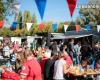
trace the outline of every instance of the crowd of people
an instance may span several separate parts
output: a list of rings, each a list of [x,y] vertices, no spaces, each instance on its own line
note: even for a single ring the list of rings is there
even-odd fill
[[[90,68],[94,70],[94,69],[99,72],[100,70],[100,42],[96,42],[93,46],[89,44],[82,44],[81,41],[77,41],[76,44],[74,39],[71,39],[68,43],[61,41],[58,44],[56,41],[52,41],[50,44],[50,46],[43,45],[38,46],[36,50],[35,49],[31,49],[27,46],[27,42],[21,45],[17,42],[12,42],[8,43],[0,42],[0,59],[7,59],[7,60],[2,66],[2,62],[0,62],[1,68],[0,66],[1,77],[2,79],[13,80],[77,80],[100,80],[100,75],[90,76],[83,75],[83,76],[77,78],[73,76],[69,76],[72,74],[67,74],[70,72],[70,68],[75,65],[79,66],[81,70],[82,71]]]

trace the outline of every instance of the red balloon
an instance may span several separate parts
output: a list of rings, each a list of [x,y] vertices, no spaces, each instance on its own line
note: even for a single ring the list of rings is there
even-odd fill
[[[44,28],[44,24],[42,23],[39,24],[39,29],[42,31]]]
[[[0,21],[0,27],[1,29],[4,25],[4,21]]]
[[[77,0],[66,0],[68,3],[69,8],[71,17],[73,16],[73,13],[76,6]]]

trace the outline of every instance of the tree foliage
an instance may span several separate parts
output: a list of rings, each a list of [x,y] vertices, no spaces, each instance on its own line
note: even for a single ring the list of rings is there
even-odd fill
[[[77,24],[78,22],[81,26],[82,27],[83,27],[88,24],[93,28],[98,24],[100,24],[100,9],[99,8],[95,8],[87,9],[89,8],[85,9],[87,8],[83,9],[85,8],[81,9],[80,9],[79,13],[80,15],[77,19]],[[100,5],[100,1],[98,0],[90,0],[88,4],[95,4],[93,5],[97,4],[95,5]]]
[[[0,20],[3,20],[8,18],[8,16],[10,16],[14,14],[15,9],[13,8],[14,4],[18,1],[16,0],[0,0]]]

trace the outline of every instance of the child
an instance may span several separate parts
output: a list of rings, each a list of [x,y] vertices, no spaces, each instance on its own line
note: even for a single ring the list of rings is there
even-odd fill
[[[99,72],[100,72],[100,58],[99,56],[96,60],[96,71]],[[97,75],[96,78],[96,80],[100,80],[100,75]]]
[[[80,65],[81,72],[88,71],[86,70],[91,69],[90,65],[90,61],[88,57],[83,57],[81,61],[81,67]],[[80,77],[81,79],[86,80],[93,80],[92,77],[93,76],[90,76],[84,75],[84,77]]]

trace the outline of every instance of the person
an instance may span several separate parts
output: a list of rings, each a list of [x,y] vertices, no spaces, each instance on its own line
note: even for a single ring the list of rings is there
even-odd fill
[[[14,49],[17,50],[19,49],[19,45],[20,46],[18,41],[17,40],[15,45],[14,43]]]
[[[73,64],[72,61],[71,57],[69,55],[66,50],[67,50],[67,45],[63,45],[63,50],[62,50],[64,54],[64,58],[68,66],[71,66]]]
[[[9,58],[10,56],[10,49],[8,45],[9,44],[4,44],[4,48],[3,49],[4,55],[2,56],[7,57]]]
[[[69,53],[73,61],[73,64],[75,64],[76,58],[74,46],[74,39],[71,39],[71,40],[68,47],[69,47]]]
[[[41,69],[40,65],[34,56],[32,52],[33,51],[27,50],[24,52],[24,55],[26,59],[25,63],[23,64],[22,69],[20,73],[20,76],[22,80],[26,80],[24,79],[31,80],[42,80]]]
[[[14,52],[10,54],[10,61],[12,65],[15,65],[16,61],[16,56],[18,55]]]
[[[96,69],[94,69],[98,72],[100,72],[100,55],[96,60]],[[96,80],[100,80],[100,75],[97,75],[96,78]]]
[[[92,66],[91,68],[90,63],[91,63],[88,57],[82,57],[81,64],[80,66],[81,72],[87,71],[88,69],[92,69]],[[93,76],[91,75],[85,75],[82,77],[80,77],[80,79],[87,80],[93,80]]]
[[[53,76],[54,66],[55,61],[57,58],[57,52],[51,52],[51,57],[50,58],[46,60],[44,67],[44,80],[53,80]]]
[[[57,43],[58,42],[54,41],[51,47],[51,50],[56,52],[57,50]]]
[[[80,59],[81,53],[80,49],[81,51],[81,43],[79,41],[74,47],[74,48],[76,55],[76,64],[80,64]]]
[[[56,62],[55,60],[54,69],[53,79],[56,80],[65,80],[64,75],[64,74],[68,73],[69,69],[68,68],[65,60],[64,59],[64,53],[60,52],[58,52],[58,60]]]

